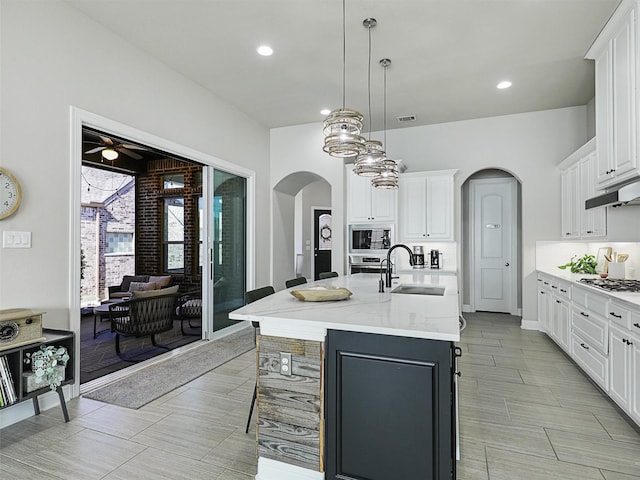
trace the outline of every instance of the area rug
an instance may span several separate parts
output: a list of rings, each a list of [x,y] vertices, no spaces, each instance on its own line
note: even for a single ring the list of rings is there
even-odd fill
[[[132,409],[137,409],[173,390],[195,379],[234,358],[254,348],[254,332],[252,327],[248,327],[223,337],[207,342],[196,348],[157,364],[150,366],[112,383],[83,395],[87,398]]]

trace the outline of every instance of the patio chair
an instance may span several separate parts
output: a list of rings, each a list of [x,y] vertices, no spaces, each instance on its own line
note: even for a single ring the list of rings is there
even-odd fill
[[[134,292],[134,296],[129,300],[109,305],[109,313],[112,331],[116,333],[115,344],[116,353],[122,360],[132,362],[140,361],[122,353],[120,347],[120,336],[150,337],[153,346],[168,350],[172,348],[156,343],[155,335],[161,333],[172,330],[178,296],[177,291],[177,286],[162,290],[170,290],[172,293],[165,293],[161,290],[142,292]]]

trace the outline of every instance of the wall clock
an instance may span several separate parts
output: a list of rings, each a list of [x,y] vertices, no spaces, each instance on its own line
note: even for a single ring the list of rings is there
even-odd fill
[[[7,169],[0,167],[0,220],[7,218],[17,210],[20,205],[22,198],[21,188],[19,183],[17,180]]]

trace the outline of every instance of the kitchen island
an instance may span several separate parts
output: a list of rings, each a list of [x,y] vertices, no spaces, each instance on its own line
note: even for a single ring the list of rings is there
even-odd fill
[[[318,479],[351,478],[378,480],[405,478],[438,479],[455,478],[454,343],[459,340],[459,308],[457,278],[453,275],[401,274],[383,294],[378,292],[379,275],[363,274],[334,278],[293,288],[300,289],[324,285],[347,288],[354,294],[347,300],[327,302],[301,302],[284,290],[230,313],[232,319],[258,322],[261,328],[257,343],[258,379],[257,424],[258,456],[258,480]],[[412,285],[412,291],[423,289],[443,294],[435,295],[390,293],[399,284]]]

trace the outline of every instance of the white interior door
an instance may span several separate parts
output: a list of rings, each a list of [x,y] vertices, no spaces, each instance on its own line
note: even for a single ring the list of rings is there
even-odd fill
[[[517,186],[515,178],[472,179],[470,185],[471,193],[472,249],[473,271],[472,283],[473,295],[473,309],[476,310],[517,314],[517,257]]]

